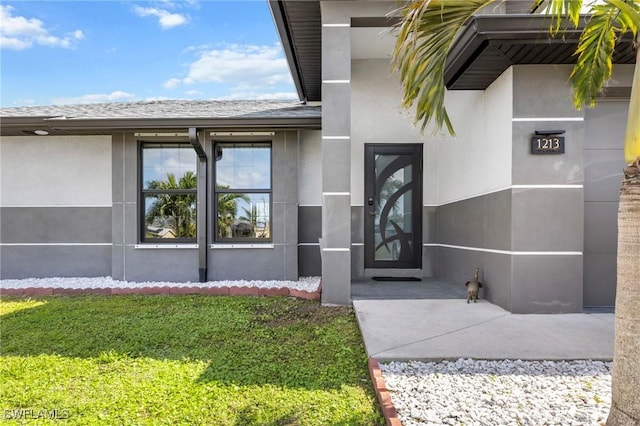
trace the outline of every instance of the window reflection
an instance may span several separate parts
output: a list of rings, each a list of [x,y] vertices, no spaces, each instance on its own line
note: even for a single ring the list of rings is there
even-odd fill
[[[197,183],[196,164],[197,160],[195,152],[190,146],[177,144],[143,144],[142,149],[142,192],[144,203],[143,217],[144,227],[143,240],[155,240],[180,239],[195,241],[196,235],[196,191]]]
[[[272,236],[271,231],[271,145],[267,143],[219,143],[215,145],[216,159],[216,172],[215,197],[217,212],[216,241],[251,240],[270,240]]]
[[[218,193],[218,239],[224,239],[247,238],[271,238],[270,229],[270,194],[266,193],[259,194],[223,193]]]

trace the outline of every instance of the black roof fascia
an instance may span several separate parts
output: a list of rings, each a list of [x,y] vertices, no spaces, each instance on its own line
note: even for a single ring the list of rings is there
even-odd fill
[[[552,17],[545,15],[526,15],[478,15],[472,18],[454,42],[447,57],[444,76],[446,87],[451,90],[455,90],[458,81],[478,58],[482,56],[492,44],[499,42],[515,45],[553,45],[570,43],[577,44],[586,23],[587,16],[582,16],[579,24],[576,29],[567,21],[562,23],[563,30],[553,37],[549,34],[552,27]],[[503,66],[488,72],[494,80],[511,65],[540,63],[534,60],[513,61],[502,54]],[[632,35],[628,33],[621,38],[623,42],[633,43]],[[572,56],[574,48],[568,56],[562,59],[573,61]],[[485,85],[479,82],[479,86],[473,89],[485,89]],[[565,63],[556,59],[554,63]]]
[[[316,0],[269,0],[269,4],[284,51],[301,101],[321,101],[322,47],[322,31],[320,1]]]
[[[54,117],[7,117],[2,119],[1,131],[2,135],[23,135],[27,132],[38,129],[50,131],[56,134],[79,132],[86,134],[92,131],[103,133],[113,131],[134,131],[152,129],[156,130],[171,129],[182,129],[187,130],[192,127],[204,129],[262,130],[267,130],[271,131],[283,129],[321,129],[321,117],[289,118],[233,118],[211,119],[204,118],[166,119],[62,119]]]
[[[290,30],[290,26],[288,22],[284,4],[284,1],[278,0],[269,0],[269,5],[285,54],[294,83],[298,94],[299,100],[304,101],[308,100],[304,89],[302,72],[299,64]]]

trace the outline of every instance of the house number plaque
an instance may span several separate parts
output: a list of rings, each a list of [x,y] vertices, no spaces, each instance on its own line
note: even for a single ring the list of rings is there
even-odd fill
[[[531,154],[565,154],[565,141],[564,136],[548,135],[537,135],[532,137],[531,142]]]

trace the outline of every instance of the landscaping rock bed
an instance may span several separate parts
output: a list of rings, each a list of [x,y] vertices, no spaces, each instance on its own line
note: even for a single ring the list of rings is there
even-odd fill
[[[611,397],[611,372],[612,363],[596,361],[531,361],[511,360],[491,361],[460,359],[454,362],[393,362],[380,364],[380,369],[398,417],[404,426],[419,425],[572,425],[596,425],[603,424],[609,412]]]

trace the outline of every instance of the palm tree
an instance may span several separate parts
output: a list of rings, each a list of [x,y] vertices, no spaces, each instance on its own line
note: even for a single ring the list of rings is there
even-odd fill
[[[188,193],[181,192],[175,193],[176,190],[195,190],[197,183],[197,175],[192,171],[187,171],[178,181],[173,173],[167,174],[166,180],[153,180],[148,182],[147,187],[149,190],[168,191],[164,193],[155,193],[156,200],[146,214],[146,218],[147,226],[153,226],[154,221],[160,219],[166,222],[167,227],[172,229],[175,233],[175,238],[194,238],[196,234],[196,224],[195,219],[196,211],[195,207],[196,197],[195,193]]]
[[[227,238],[231,236],[232,228],[236,218],[238,205],[238,200],[243,200],[248,203],[250,202],[250,198],[245,194],[226,192],[218,192],[217,197],[218,225],[217,233],[219,238]],[[228,190],[231,186],[216,184],[216,190]]]
[[[624,146],[625,161],[628,165],[625,171],[620,194],[618,221],[617,287],[615,321],[614,365],[612,375],[612,406],[606,425],[640,425],[640,399],[637,394],[640,387],[640,72],[639,57],[637,55]],[[444,77],[445,63],[450,47],[461,29],[479,10],[499,0],[413,0],[398,10],[402,16],[393,61],[399,73],[403,91],[403,102],[406,107],[416,106],[415,122],[421,124],[422,130],[433,120],[437,131],[445,126],[450,133],[455,134],[444,105],[445,91]],[[604,83],[610,78],[612,70],[612,56],[616,41],[621,34],[632,32],[637,46],[640,42],[640,2],[636,0],[603,0],[597,3],[578,0],[532,0],[532,11],[542,6],[553,18],[552,33],[562,32],[563,21],[567,18],[572,25],[577,26],[584,6],[590,6],[590,17],[583,31],[576,51],[577,61],[571,75],[571,81],[574,88],[574,105],[579,109],[585,105],[592,106]]]

